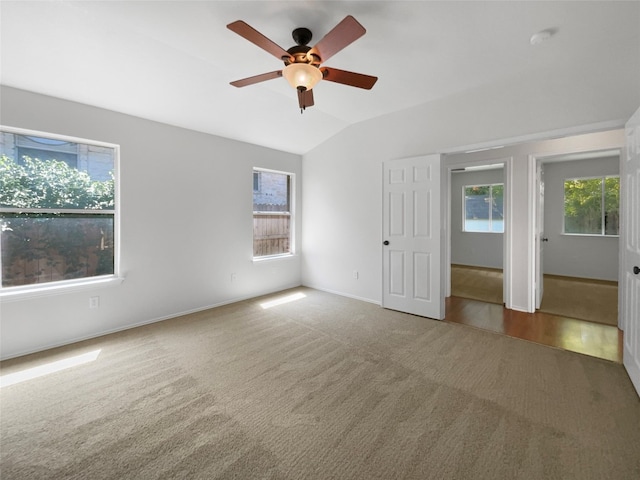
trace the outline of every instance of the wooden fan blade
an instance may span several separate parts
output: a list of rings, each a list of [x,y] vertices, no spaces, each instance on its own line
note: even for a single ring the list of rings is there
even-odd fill
[[[314,104],[313,90],[298,90],[298,95],[299,105],[302,110],[306,109],[305,108],[313,106]]]
[[[268,38],[243,21],[239,20],[227,25],[228,30],[229,29],[281,60],[288,59],[294,61],[293,57],[285,50]]]
[[[328,67],[321,67],[320,69],[323,74],[323,80],[330,81],[355,87],[365,89],[371,89],[377,81],[377,77],[351,72]]]
[[[321,63],[326,61],[335,54],[365,34],[366,32],[365,28],[351,16],[347,16],[318,42],[309,52],[309,54],[314,54],[320,57]]]
[[[282,70],[277,70],[279,71],[275,71],[254,76],[230,82],[231,85],[237,87],[243,87],[257,83],[280,77],[282,77]]]

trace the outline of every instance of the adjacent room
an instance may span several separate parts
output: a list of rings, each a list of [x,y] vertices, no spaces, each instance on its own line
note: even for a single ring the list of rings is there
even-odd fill
[[[364,479],[636,478],[640,472],[640,229],[640,200],[640,2],[250,1],[1,1],[0,8],[0,477],[19,479],[123,478]],[[568,297],[558,283],[570,279],[600,287]]]

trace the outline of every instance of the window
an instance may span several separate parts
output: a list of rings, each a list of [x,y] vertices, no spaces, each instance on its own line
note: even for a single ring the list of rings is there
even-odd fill
[[[464,197],[464,220],[463,231],[468,232],[487,232],[500,233],[504,232],[503,200],[504,190],[504,184],[491,184],[489,185],[475,185],[463,187]]]
[[[566,179],[564,183],[564,234],[615,236],[619,235],[619,204],[620,182],[618,176],[610,176],[606,177]]]
[[[116,203],[116,170],[118,146],[31,132],[27,133],[2,126],[0,132],[0,236],[1,290],[8,289],[97,277],[115,275]]]
[[[78,147],[76,143],[28,135],[14,135],[16,154],[14,158],[18,164],[24,165],[24,157],[37,158],[42,161],[49,160],[56,160],[64,162],[72,168],[77,168]]]
[[[293,174],[259,169],[254,169],[253,174],[253,258],[288,254],[292,253],[292,204]]]

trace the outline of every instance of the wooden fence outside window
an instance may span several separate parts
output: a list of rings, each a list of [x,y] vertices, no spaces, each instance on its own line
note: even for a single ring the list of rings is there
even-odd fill
[[[253,220],[253,233],[254,239],[253,243],[254,257],[283,254],[290,253],[290,233],[291,217],[289,213],[254,213]]]

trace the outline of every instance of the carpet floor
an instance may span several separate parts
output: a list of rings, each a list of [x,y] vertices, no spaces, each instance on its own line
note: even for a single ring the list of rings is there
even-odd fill
[[[539,311],[556,315],[610,325],[617,326],[618,316],[618,289],[617,282],[613,282],[552,275],[544,275],[544,286],[542,302]],[[490,303],[503,304],[503,275],[502,270],[459,265],[451,265],[452,295]]]
[[[385,310],[376,305],[300,287],[277,295],[244,301],[1,363],[3,383],[30,368],[84,354],[94,361],[0,388],[0,474],[2,479],[422,479],[640,479],[640,401],[621,365],[475,329]],[[276,305],[264,303],[277,298],[293,301]]]
[[[614,326],[618,326],[618,287],[617,282],[611,282],[550,275],[544,275],[544,291],[540,311],[548,313],[582,319]]]
[[[490,303],[504,304],[503,295],[503,272],[502,270],[462,265],[457,265],[451,264],[451,292],[452,296],[482,301]]]

